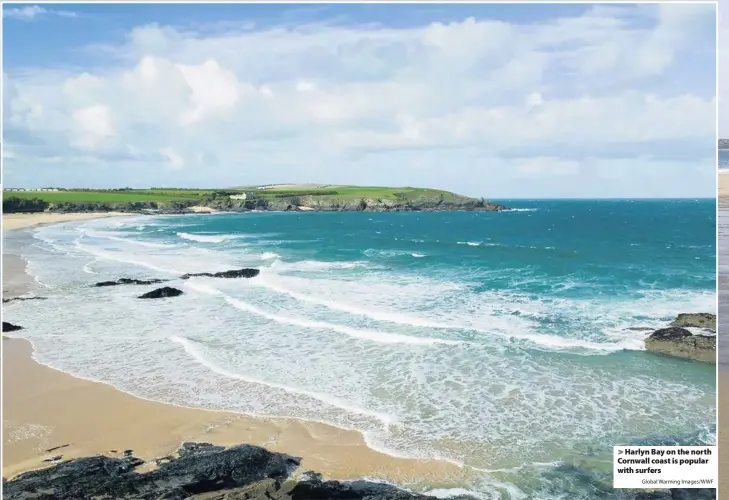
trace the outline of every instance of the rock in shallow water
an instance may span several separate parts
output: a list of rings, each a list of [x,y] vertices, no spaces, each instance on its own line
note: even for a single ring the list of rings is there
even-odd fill
[[[261,270],[255,269],[246,268],[238,270],[231,270],[213,273],[190,273],[182,275],[180,279],[188,279],[191,277],[204,277],[227,278],[252,278],[258,276]]]
[[[19,330],[21,330],[23,327],[7,322],[2,321],[2,332],[11,332]]]
[[[648,337],[645,344],[648,351],[692,360],[716,364],[716,336],[708,335],[694,335],[689,331],[683,328],[675,327],[670,327],[657,330]]]
[[[716,315],[708,313],[681,313],[669,326],[676,327],[688,328],[692,327],[699,328],[704,328],[712,331],[716,331]]]
[[[170,287],[163,287],[158,289],[151,291],[139,296],[138,298],[143,299],[151,299],[160,298],[173,297],[178,296],[184,293],[184,292],[178,289]]]
[[[6,303],[17,301],[41,300],[47,300],[47,298],[45,297],[15,297],[11,298],[3,298],[1,302]]]
[[[161,283],[168,280],[158,279],[144,280],[125,278],[121,278],[115,281],[109,281],[99,282],[95,283],[94,287],[101,287],[121,285],[129,284],[140,285],[145,285],[156,284]]]

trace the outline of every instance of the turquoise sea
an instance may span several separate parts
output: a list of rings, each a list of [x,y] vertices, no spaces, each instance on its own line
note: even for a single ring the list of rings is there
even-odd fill
[[[440,458],[457,462],[473,472],[461,487],[492,499],[560,499],[631,498],[610,490],[612,446],[619,444],[715,443],[715,367],[648,354],[642,347],[649,328],[663,327],[680,312],[715,312],[715,201],[691,200],[505,201],[509,212],[377,213],[258,213],[116,218],[62,224],[14,233],[6,238],[4,250],[22,253],[45,301],[15,302],[6,307],[6,318],[24,326],[41,362],[146,398],[188,406],[229,410],[248,414],[298,417],[362,431],[369,446],[395,455]],[[170,300],[139,301],[137,287],[92,288],[91,283],[122,277],[170,278],[186,294]],[[226,270],[245,267],[262,269],[257,279],[175,279],[184,273]],[[438,486],[415,483],[406,486],[422,489]]]

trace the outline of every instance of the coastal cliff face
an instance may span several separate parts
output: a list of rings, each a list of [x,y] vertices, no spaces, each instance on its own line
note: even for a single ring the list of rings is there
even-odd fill
[[[241,445],[229,448],[203,443],[184,443],[175,456],[165,457],[154,461],[158,468],[149,472],[139,473],[134,470],[144,463],[128,449],[124,458],[96,456],[61,462],[46,469],[24,473],[4,483],[4,498],[11,500],[49,499],[60,500],[119,500],[185,499],[208,500],[311,500],[315,499],[378,500],[435,500],[437,497],[415,493],[387,484],[361,480],[344,482],[323,480],[321,475],[310,471],[297,474],[301,459],[250,445]],[[635,498],[641,500],[712,500],[716,498],[716,489],[673,489],[669,490],[637,492]],[[453,500],[476,500],[467,494],[448,497]]]
[[[154,212],[176,214],[183,213],[190,207],[195,205],[195,202],[187,201],[180,201],[172,203],[150,202],[110,203],[76,202],[70,202],[54,203],[48,204],[46,211],[60,213],[99,213],[118,212],[141,213]]]
[[[226,199],[212,200],[205,205],[216,210],[227,211],[264,210],[273,211],[358,211],[379,212],[471,210],[488,211],[506,210],[506,207],[485,200],[466,197],[455,197],[450,200],[438,197],[426,197],[410,199],[366,198],[355,199],[335,197],[301,196],[293,196],[272,199],[238,200]]]
[[[189,212],[191,206],[202,206],[218,211],[234,212],[257,211],[305,211],[328,212],[355,211],[378,212],[447,211],[504,211],[508,207],[485,200],[455,195],[448,198],[440,197],[392,198],[355,198],[331,196],[295,196],[275,198],[232,199],[228,196],[210,197],[203,200],[192,201],[188,200],[171,203],[154,202],[116,203],[75,203],[69,202],[48,204],[47,211],[65,213],[106,212],[147,212],[179,214]]]

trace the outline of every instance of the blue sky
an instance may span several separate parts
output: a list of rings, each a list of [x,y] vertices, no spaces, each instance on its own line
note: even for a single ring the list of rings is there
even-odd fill
[[[713,196],[715,189],[715,8],[711,5],[397,5],[3,4],[4,185],[8,187],[146,187],[154,185],[200,187],[292,182],[430,186],[494,198],[557,197]]]

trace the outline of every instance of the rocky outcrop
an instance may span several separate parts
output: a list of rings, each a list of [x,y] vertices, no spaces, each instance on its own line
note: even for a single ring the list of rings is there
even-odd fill
[[[224,272],[208,273],[190,273],[182,275],[180,279],[188,279],[192,277],[203,277],[226,278],[252,278],[258,276],[261,271],[257,269],[243,268],[245,269],[222,271]]]
[[[715,332],[716,330],[716,315],[708,313],[681,313],[669,326],[675,327],[688,328],[693,327],[706,329]]]
[[[139,473],[134,470],[144,462],[127,449],[123,458],[96,456],[61,462],[44,469],[25,473],[5,482],[3,499],[12,500],[50,499],[57,500],[156,500],[160,499],[173,500],[189,499],[204,500],[312,500],[316,499],[367,500],[435,500],[435,497],[406,491],[388,484],[365,481],[325,481],[320,474],[309,471],[297,474],[301,459],[284,454],[271,452],[257,446],[243,445],[227,448],[204,443],[185,443],[176,455],[157,460],[158,468],[148,472]],[[635,498],[641,500],[712,500],[716,498],[715,490],[702,489],[674,490],[636,492]],[[449,497],[456,500],[475,500],[467,495]]]
[[[507,210],[505,206],[480,198],[474,198],[445,192],[415,193],[407,187],[402,192],[396,191],[381,198],[340,195],[334,190],[330,192],[323,191],[295,194],[282,193],[277,195],[262,197],[253,193],[245,199],[229,197],[240,192],[217,192],[202,198],[182,199],[175,201],[154,201],[117,203],[95,202],[71,202],[49,203],[39,199],[29,202],[23,199],[15,198],[3,201],[5,212],[44,211],[66,213],[89,213],[120,212],[142,214],[175,214],[198,213],[203,209],[238,212],[251,211],[356,211],[379,212],[442,211],[496,211]]]
[[[278,499],[363,499],[422,500],[434,498],[410,493],[388,485],[361,481],[342,483],[334,481],[322,481],[318,474],[305,474],[299,482],[290,477],[300,463],[300,459],[283,454],[270,452],[257,446],[241,445],[226,449],[208,444],[185,443],[176,457],[170,457],[155,470],[144,473],[136,473],[134,469],[144,462],[132,456],[117,458],[100,456],[84,458],[63,462],[46,469],[25,473],[5,483],[4,498],[11,500],[46,498],[62,500],[109,499],[227,499],[267,500]]]
[[[95,283],[94,287],[102,287],[131,284],[136,285],[146,285],[162,283],[168,280],[158,279],[144,280],[125,278],[121,278],[115,281],[109,281],[99,282]]]
[[[656,330],[645,340],[646,350],[656,353],[698,361],[716,364],[716,336],[712,335],[695,335],[684,328],[672,327]]]
[[[143,214],[151,213],[160,214],[177,214],[186,213],[189,207],[193,206],[198,202],[195,200],[180,200],[172,202],[139,202],[117,203],[91,202],[70,202],[52,203],[47,206],[47,211],[51,212],[66,213],[92,213],[119,212]]]
[[[104,499],[173,499],[194,498],[206,492],[226,490],[255,483],[265,479],[280,481],[286,480],[291,466],[299,463],[293,459],[281,454],[271,453],[262,448],[246,445],[225,450],[203,453],[194,453],[163,464],[156,470],[141,475],[133,470],[144,462],[136,457],[113,458],[101,456],[89,457],[63,462],[47,469],[25,473],[6,483],[4,489],[4,498],[13,499],[50,498],[61,500]]]
[[[19,330],[23,329],[22,328],[21,326],[15,325],[11,323],[3,321],[2,324],[2,331],[3,333],[7,332],[11,332]]]
[[[212,197],[203,204],[218,211],[277,211],[336,212],[340,211],[377,212],[447,211],[496,211],[507,210],[505,206],[482,199],[451,194],[438,196],[434,195],[410,197],[407,193],[395,193],[393,198],[375,198],[365,197],[361,198],[340,196],[312,195],[282,196],[270,198],[257,197],[244,200],[231,199],[227,197]]]
[[[175,297],[183,294],[184,292],[178,289],[170,287],[161,287],[163,288],[156,289],[139,296],[138,298],[143,299],[151,299],[171,297]]]
[[[39,300],[47,300],[47,298],[45,297],[14,297],[12,298],[3,298],[2,303],[7,303],[17,301]]]

